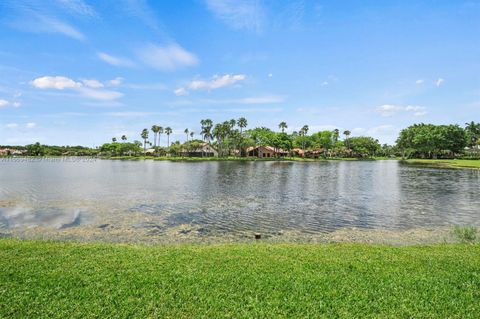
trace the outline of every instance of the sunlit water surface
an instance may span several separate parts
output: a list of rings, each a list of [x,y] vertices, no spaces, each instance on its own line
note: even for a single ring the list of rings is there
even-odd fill
[[[397,161],[264,162],[180,162],[158,161],[44,161],[27,162],[0,161],[0,234],[8,235],[71,234],[102,239],[109,238],[161,237],[174,241],[175,237],[192,236],[196,238],[215,237],[247,237],[254,233],[261,233],[266,237],[291,233],[303,236],[330,233],[343,229],[402,231],[410,229],[444,227],[455,225],[479,225],[480,209],[480,170],[440,169],[410,166]]]

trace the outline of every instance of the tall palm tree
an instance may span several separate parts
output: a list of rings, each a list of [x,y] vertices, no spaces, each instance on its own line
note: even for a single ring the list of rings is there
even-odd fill
[[[191,132],[190,133],[191,140],[195,139],[194,138],[194,134],[195,134],[193,131]]]
[[[115,137],[113,137],[112,140],[113,143],[117,142],[117,138]]]
[[[300,135],[303,136],[302,141],[302,149],[304,152],[305,148],[305,137],[307,136],[309,128],[308,125],[304,125],[301,129],[300,131]]]
[[[243,129],[247,127],[248,124],[246,118],[242,117],[237,120],[237,124],[240,129],[240,133],[243,133]]]
[[[169,138],[170,134],[173,132],[171,128],[170,127],[166,127],[164,131],[167,136],[167,147],[170,147]]]
[[[184,132],[186,135],[186,140],[188,143],[189,130],[187,127],[184,131]]]
[[[349,130],[345,130],[343,133],[345,136],[345,142],[346,146],[349,150],[350,147],[349,146],[349,139],[348,141],[350,134],[351,136],[351,132]]]
[[[236,124],[236,120],[235,119],[231,119],[229,122],[230,128],[233,129],[234,128]]]
[[[204,142],[205,140],[209,143],[212,136],[211,132],[213,125],[213,121],[210,119],[203,119],[205,120],[201,120],[200,122],[202,126],[202,130],[201,134],[203,137]]]
[[[165,133],[164,132],[164,128],[161,126],[159,126],[158,137],[158,144],[159,148],[161,145],[160,141],[161,139],[161,134]]]
[[[288,128],[287,123],[283,121],[283,123],[282,121],[279,125],[280,130],[281,128],[282,133],[284,133],[285,129],[286,129]]]
[[[146,147],[147,141],[149,134],[149,133],[148,129],[144,128],[141,133],[141,137],[144,141],[144,153],[146,153]]]
[[[121,140],[125,142],[127,140],[127,136],[126,135],[122,135],[121,138]]]
[[[334,129],[333,134],[333,142],[336,143],[338,142],[339,136],[340,134],[339,129]]]
[[[154,147],[158,146],[157,145],[156,142],[157,144],[157,137],[160,127],[157,125],[153,125],[151,128],[151,129],[154,134]]]

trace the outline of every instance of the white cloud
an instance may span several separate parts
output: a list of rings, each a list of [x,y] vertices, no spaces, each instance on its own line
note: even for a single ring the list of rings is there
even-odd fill
[[[78,88],[82,86],[82,84],[78,82],[73,81],[72,79],[62,76],[45,76],[38,78],[34,79],[31,83],[34,87],[42,89],[57,89],[62,90],[66,88]]]
[[[108,81],[107,84],[109,86],[117,86],[121,85],[124,79],[121,77],[115,77],[117,78]]]
[[[386,104],[378,107],[377,107],[376,111],[381,114],[381,115],[386,117],[391,116],[400,112],[408,112],[413,113],[414,116],[422,116],[427,114],[426,107],[420,106],[414,106],[410,105],[406,106],[387,104]]]
[[[330,83],[327,81],[325,81],[321,83],[321,86],[326,86]]]
[[[19,102],[13,102],[12,106],[13,105],[16,109],[17,108],[21,106],[21,103]]]
[[[116,92],[118,91],[91,89],[93,88],[83,87],[78,89],[78,90],[83,96],[94,99],[107,101],[108,100],[114,100],[122,97],[124,93]]]
[[[207,8],[218,18],[234,29],[244,29],[257,32],[261,31],[265,16],[264,9],[259,0],[245,0],[241,1],[231,0],[206,0]]]
[[[273,76],[272,72],[271,74],[270,72],[268,75],[269,78],[272,78]]]
[[[189,52],[177,44],[171,44],[167,46],[161,46],[150,44],[137,51],[139,58],[147,65],[153,68],[164,71],[170,71],[185,67],[197,65],[198,63],[198,58],[193,53]]]
[[[247,78],[244,74],[240,74],[234,75],[226,74],[222,76],[215,75],[211,80],[194,80],[189,83],[188,88],[192,90],[200,90],[202,89],[213,90],[232,85]]]
[[[442,78],[438,78],[436,82],[435,83],[436,86],[439,87],[443,84],[445,80]]]
[[[1,99],[0,100],[0,108],[8,106],[10,104],[7,100]]]
[[[76,91],[85,97],[94,99],[99,100],[112,100],[117,99],[123,96],[123,94],[119,92],[115,91],[102,89],[104,85],[100,81],[93,79],[86,80],[82,80],[82,82],[77,82],[67,77],[61,76],[45,76],[33,80],[31,83],[34,87],[41,89],[56,89],[58,90],[71,89]]]
[[[418,85],[420,85],[424,84],[425,81],[422,79],[419,79],[414,82]]]
[[[185,88],[181,87],[182,88],[176,88],[178,89],[174,90],[174,94],[178,96],[185,96],[189,94],[187,90]]]
[[[36,127],[36,123],[32,122],[30,122],[26,124],[26,128],[30,128],[28,129],[35,128]]]
[[[6,126],[6,127],[11,129],[19,127],[18,126],[18,124],[16,123],[8,123]]]
[[[95,88],[100,88],[104,87],[104,84],[99,81],[95,79],[85,79],[81,80],[86,87]]]
[[[128,67],[132,67],[136,65],[135,64],[134,62],[126,58],[119,57],[113,56],[103,52],[98,52],[97,54],[98,58],[107,63],[114,66]]]

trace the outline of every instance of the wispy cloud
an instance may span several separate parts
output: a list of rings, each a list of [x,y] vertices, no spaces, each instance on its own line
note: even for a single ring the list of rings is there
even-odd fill
[[[412,114],[417,117],[422,116],[427,114],[426,107],[420,106],[414,106],[410,105],[406,106],[389,104],[385,104],[377,107],[376,110],[379,113],[383,116],[386,117],[392,116],[400,112],[408,112]]]
[[[439,87],[443,84],[445,80],[442,78],[438,78],[435,83],[436,86]]]
[[[257,32],[261,31],[263,27],[265,16],[265,10],[260,0],[245,0],[241,1],[233,0],[205,0],[207,8],[218,18],[234,29],[244,29]]]
[[[246,80],[246,75],[242,74],[226,74],[221,76],[217,75],[213,76],[210,80],[195,79],[188,83],[187,88],[181,87],[176,89],[174,92],[177,96],[181,96],[188,95],[188,90],[214,90],[234,85],[238,82]]]
[[[419,79],[414,82],[418,85],[420,85],[424,84],[425,81],[422,79]]]
[[[81,95],[88,98],[105,101],[118,99],[123,96],[123,93],[116,91],[103,89],[104,84],[95,79],[82,80],[82,82],[76,81],[64,76],[43,76],[30,81],[31,85],[39,89],[48,89],[63,90],[67,89],[76,91]]]
[[[127,67],[134,67],[135,63],[129,59],[121,57],[114,56],[103,52],[98,52],[97,55],[98,58],[107,63],[114,66]]]
[[[74,14],[77,14],[90,17],[96,17],[97,13],[94,8],[86,3],[82,0],[56,0],[55,2],[68,11]]]
[[[73,26],[62,19],[57,17],[64,16],[65,10],[59,10],[59,8],[69,11],[73,10],[76,15],[78,15],[78,10],[82,10],[83,14],[90,8],[90,13],[93,13],[92,9],[80,0],[59,0],[54,2],[30,1],[26,2],[14,1],[9,1],[8,7],[11,11],[8,16],[8,24],[13,27],[26,32],[39,33],[45,33],[60,34],[78,40],[84,41],[86,37],[83,33]]]
[[[140,60],[147,65],[153,68],[164,71],[171,71],[182,68],[197,65],[198,63],[198,58],[193,53],[189,52],[177,44],[174,43],[166,46],[161,46],[153,44],[149,44],[138,50],[137,53]]]
[[[0,108],[8,106],[10,103],[9,101],[2,99],[0,99]]]

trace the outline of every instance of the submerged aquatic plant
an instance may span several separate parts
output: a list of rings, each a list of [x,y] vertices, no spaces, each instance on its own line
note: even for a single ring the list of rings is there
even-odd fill
[[[478,229],[474,226],[461,226],[455,225],[457,226],[454,226],[452,231],[455,236],[460,240],[463,242],[472,242],[476,240],[477,230]]]

